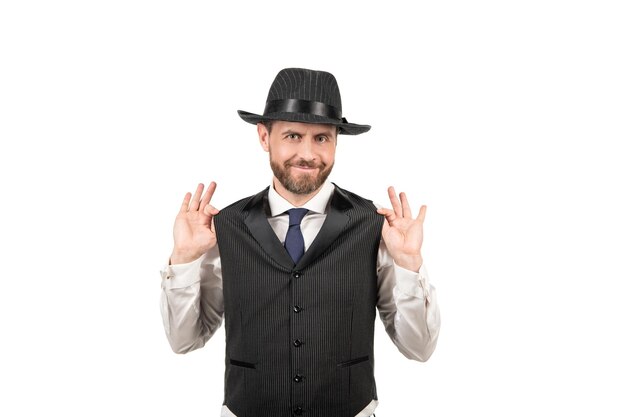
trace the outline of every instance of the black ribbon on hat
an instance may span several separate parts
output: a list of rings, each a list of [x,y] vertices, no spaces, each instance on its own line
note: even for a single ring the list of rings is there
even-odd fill
[[[264,115],[268,115],[272,113],[306,113],[320,116],[338,120],[342,120],[341,111],[335,107],[321,102],[296,99],[282,99],[280,100],[276,100],[268,101],[265,108]]]

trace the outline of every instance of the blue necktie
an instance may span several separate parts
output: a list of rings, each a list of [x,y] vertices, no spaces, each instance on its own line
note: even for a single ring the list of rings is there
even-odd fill
[[[297,263],[304,253],[304,241],[300,226],[302,220],[308,211],[307,209],[299,208],[287,210],[289,217],[289,226],[285,240],[285,247],[296,265]]]

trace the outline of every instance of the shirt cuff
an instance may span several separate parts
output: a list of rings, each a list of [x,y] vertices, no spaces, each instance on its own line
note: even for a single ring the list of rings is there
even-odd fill
[[[394,263],[393,265],[396,281],[396,288],[403,294],[412,297],[424,299],[429,297],[429,289],[428,276],[424,265],[421,266],[418,272],[414,272],[401,267]]]
[[[207,254],[204,254],[197,259],[188,263],[171,265],[167,265],[160,271],[162,279],[162,289],[170,289],[185,288],[200,282],[200,272],[202,264]]]

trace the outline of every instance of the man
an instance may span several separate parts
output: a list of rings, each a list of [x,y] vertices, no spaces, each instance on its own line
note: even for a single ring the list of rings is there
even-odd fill
[[[342,115],[340,93],[334,76],[326,72],[291,68],[280,71],[270,89],[263,116],[239,110],[240,118],[256,125],[260,144],[269,155],[273,178],[271,186],[220,211],[210,204],[216,185],[211,183],[205,193],[201,183],[193,195],[186,193],[174,227],[174,246],[169,265],[162,273],[162,313],[169,342],[175,352],[184,353],[203,346],[225,319],[226,347],[225,396],[221,416],[252,416],[363,417],[372,415],[378,403],[373,370],[374,319],[377,307],[390,338],[404,355],[415,360],[427,361],[436,345],[439,328],[439,316],[434,287],[430,286],[421,262],[422,226],[427,208],[423,205],[414,219],[406,195],[388,188],[392,209],[377,208],[369,201],[326,181],[333,167],[338,134],[356,135],[368,131],[371,126],[349,123]]]

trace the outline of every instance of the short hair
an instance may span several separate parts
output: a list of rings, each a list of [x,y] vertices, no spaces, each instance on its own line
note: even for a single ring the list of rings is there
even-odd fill
[[[261,122],[266,128],[268,132],[269,133],[271,134],[272,127],[273,125],[273,121],[271,120],[265,120]]]

